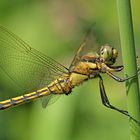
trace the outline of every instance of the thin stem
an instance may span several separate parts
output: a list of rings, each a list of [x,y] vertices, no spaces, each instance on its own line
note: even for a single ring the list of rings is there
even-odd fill
[[[135,49],[134,39],[133,30],[132,20],[131,9],[131,5],[130,0],[117,0],[117,4],[119,21],[120,34],[121,42],[122,54],[124,65],[124,71],[126,76],[130,76],[135,74],[137,70],[136,58]],[[126,88],[128,107],[129,114],[138,121],[140,122],[140,103],[139,88],[138,77],[136,76],[137,77],[127,83],[126,84]],[[139,125],[135,123],[131,120],[130,123],[131,135],[130,133],[131,140],[140,140],[140,125]]]

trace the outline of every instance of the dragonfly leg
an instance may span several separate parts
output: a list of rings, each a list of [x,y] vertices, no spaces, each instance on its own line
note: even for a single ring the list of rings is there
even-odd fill
[[[109,71],[114,72],[118,72],[123,70],[121,69],[125,68],[121,65],[122,66],[110,66],[108,67]]]
[[[140,75],[140,69],[138,69],[136,74],[132,76],[126,78],[122,78],[118,77],[109,71],[107,71],[105,72],[115,80],[119,82],[124,82],[131,79],[135,78],[139,73]]]
[[[109,108],[117,111],[125,115],[131,117],[129,118],[133,118],[128,114],[128,111],[122,110],[110,104],[109,100],[106,94],[104,86],[102,77],[99,75],[100,81],[99,82],[100,90],[101,98],[103,105]]]
[[[128,111],[120,109],[116,107],[111,104],[110,103],[105,91],[105,90],[102,77],[99,75],[98,75],[100,79],[99,83],[100,89],[101,98],[103,105],[107,107],[108,108],[113,109],[111,110],[115,110],[125,115],[126,116],[127,116],[135,122],[140,125],[140,122],[138,121],[130,115],[129,115]]]

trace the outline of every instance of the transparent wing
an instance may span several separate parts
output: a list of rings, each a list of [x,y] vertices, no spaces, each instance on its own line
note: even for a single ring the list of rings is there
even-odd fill
[[[54,60],[32,48],[18,37],[16,35],[9,31],[5,28],[1,26],[0,27],[0,67],[16,84],[21,88],[23,92],[31,92],[47,85],[52,81],[63,74],[64,73],[68,72],[68,69]]]
[[[49,94],[51,95],[46,96],[42,98],[41,99],[42,103],[42,107],[45,108],[49,105],[52,104],[58,100],[61,96],[59,95]],[[61,95],[62,95],[62,94],[61,93]]]
[[[89,53],[95,53],[95,56],[99,51],[99,45],[97,44],[97,40],[96,40],[94,27],[90,28],[86,34],[86,35],[77,52],[71,64],[69,69],[70,69],[71,72],[76,64],[77,63],[80,61],[82,56]]]

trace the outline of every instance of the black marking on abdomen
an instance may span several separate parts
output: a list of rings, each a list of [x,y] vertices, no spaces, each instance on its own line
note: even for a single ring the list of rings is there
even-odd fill
[[[5,106],[3,104],[0,104],[0,109],[1,109]]]
[[[56,86],[58,84],[63,92],[65,93],[65,91],[61,84],[61,82],[64,82],[64,80],[58,80],[57,78],[57,82]],[[59,90],[60,90],[60,89],[59,88]]]
[[[11,98],[9,103],[13,106],[17,104],[16,100],[15,100]]]
[[[28,97],[30,96],[23,95],[23,100],[24,102],[28,102],[29,101]]]
[[[51,91],[51,87],[47,86],[47,87],[49,91],[49,93],[53,93],[51,94],[55,93]],[[53,86],[52,85],[52,87],[53,87]]]

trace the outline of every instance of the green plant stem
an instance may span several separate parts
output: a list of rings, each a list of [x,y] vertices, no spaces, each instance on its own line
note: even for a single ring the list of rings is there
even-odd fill
[[[131,5],[130,0],[117,0],[118,15],[119,19],[120,36],[121,40],[122,56],[123,57],[124,69],[125,75],[130,76],[134,75],[137,71],[136,57],[135,50],[134,38],[133,31],[132,19],[131,12]],[[127,83],[126,81],[126,88],[128,108],[129,114],[138,121],[140,122],[140,102],[139,89],[138,76],[135,76],[137,77]],[[140,125],[137,124],[131,120],[130,123],[130,127],[131,135],[130,133],[131,140],[140,140]]]

